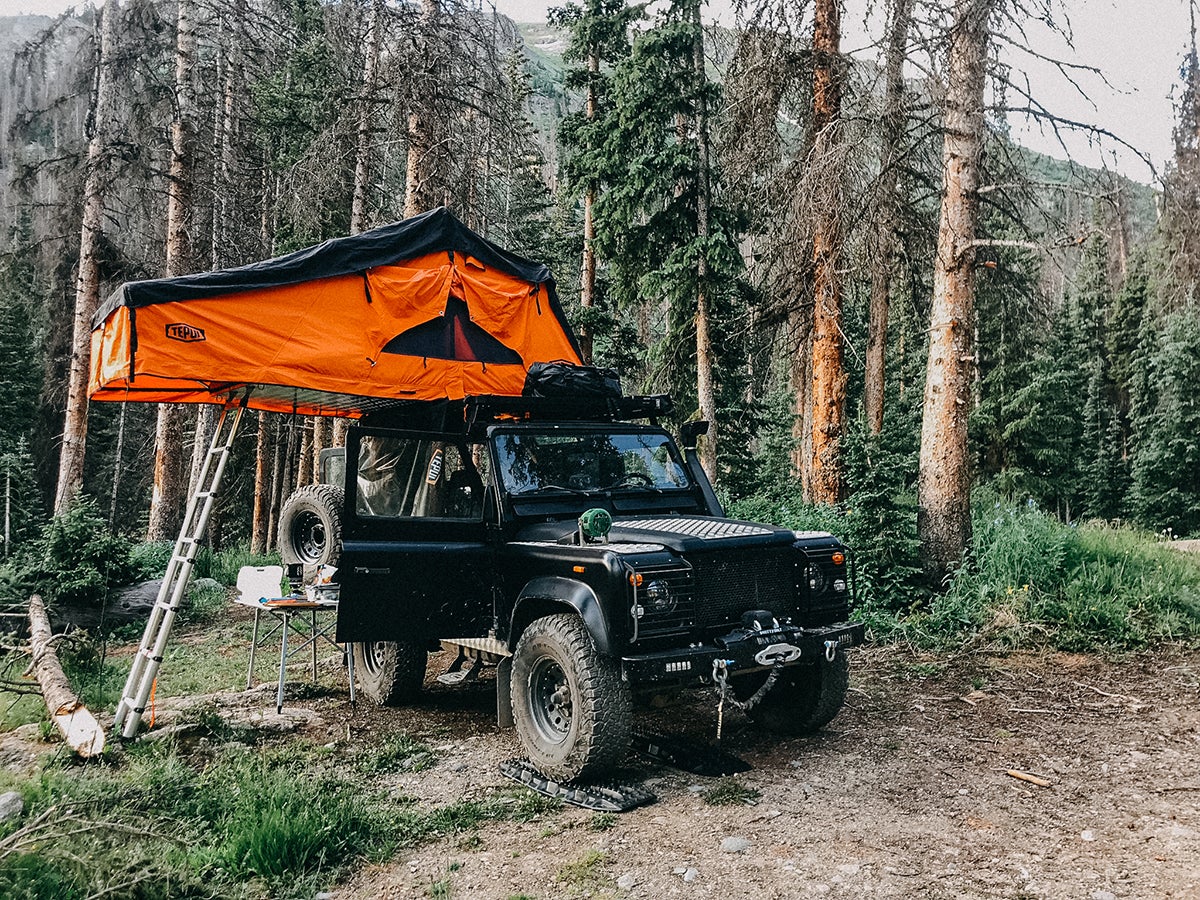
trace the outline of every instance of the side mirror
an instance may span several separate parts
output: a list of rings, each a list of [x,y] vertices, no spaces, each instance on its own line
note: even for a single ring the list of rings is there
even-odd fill
[[[683,424],[680,429],[680,436],[681,442],[685,450],[695,450],[698,436],[707,434],[709,429],[709,422],[704,420],[695,420]]]

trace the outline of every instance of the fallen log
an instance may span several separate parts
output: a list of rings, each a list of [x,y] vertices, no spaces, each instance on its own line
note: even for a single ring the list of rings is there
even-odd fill
[[[33,658],[30,667],[41,687],[41,691],[52,720],[71,749],[84,759],[102,754],[105,744],[104,731],[90,711],[78,699],[60,665],[55,649],[56,638],[52,633],[42,598],[36,594],[30,597],[29,614]]]

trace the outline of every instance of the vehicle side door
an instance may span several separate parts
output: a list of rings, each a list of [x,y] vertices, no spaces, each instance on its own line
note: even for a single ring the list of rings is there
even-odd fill
[[[355,428],[348,434],[344,540],[339,573],[341,586],[337,639],[345,641],[431,640],[438,637],[485,636],[492,625],[492,570],[487,521],[494,491],[487,491],[492,469],[483,445],[455,435]]]

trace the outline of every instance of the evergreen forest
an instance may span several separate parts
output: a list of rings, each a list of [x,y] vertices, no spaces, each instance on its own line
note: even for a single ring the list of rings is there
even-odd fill
[[[475,0],[112,0],[55,17],[0,17],[0,475],[5,517],[0,589],[14,601],[45,573],[53,535],[87,526],[131,542],[173,540],[213,410],[85,401],[79,387],[93,310],[124,281],[240,266],[443,206],[489,240],[550,266],[587,361],[619,370],[626,392],[670,392],[677,419],[711,421],[701,457],[731,515],[839,533],[855,550],[858,598],[877,628],[1005,629],[1007,620],[1050,622],[1064,645],[1098,634],[1118,644],[1200,634],[1200,577],[1182,572],[1158,543],[1200,537],[1200,74],[1195,33],[1179,36],[1174,153],[1153,184],[1028,151],[1009,139],[1008,113],[1019,108],[1053,128],[1089,128],[1059,119],[1015,67],[1029,20],[1071,27],[1054,0],[888,0],[870,6],[882,39],[873,56],[844,52],[840,4],[831,0],[746,0],[731,27],[708,26],[702,0],[573,0],[551,10],[548,24],[517,24]],[[318,452],[341,439],[332,423],[263,412],[242,433],[207,538],[210,548],[270,552],[279,506],[294,488],[314,480]]]

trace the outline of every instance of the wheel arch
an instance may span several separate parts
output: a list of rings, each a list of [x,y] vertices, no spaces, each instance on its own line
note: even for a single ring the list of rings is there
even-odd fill
[[[572,612],[580,616],[592,639],[597,651],[602,654],[611,655],[613,648],[607,622],[599,598],[591,587],[577,580],[554,576],[544,576],[530,580],[521,591],[514,606],[508,638],[509,647],[514,648],[525,628],[536,619],[559,612]]]

